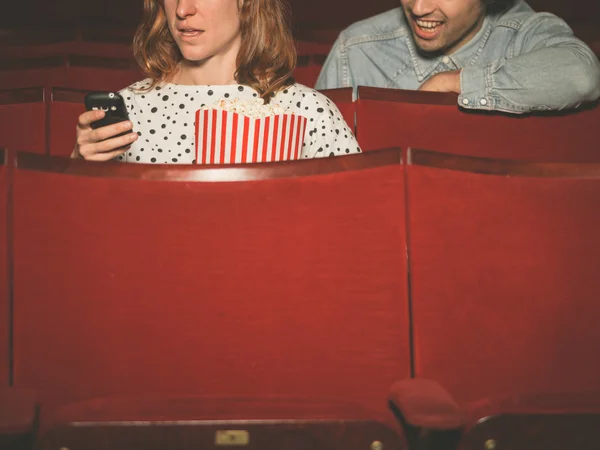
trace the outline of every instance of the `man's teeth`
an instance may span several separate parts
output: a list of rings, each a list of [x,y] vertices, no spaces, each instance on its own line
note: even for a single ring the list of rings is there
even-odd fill
[[[443,22],[424,21],[416,19],[415,21],[420,28],[428,29],[429,30],[433,30],[440,26]]]

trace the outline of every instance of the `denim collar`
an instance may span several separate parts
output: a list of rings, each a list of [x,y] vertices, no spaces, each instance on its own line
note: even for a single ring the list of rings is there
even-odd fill
[[[405,36],[406,41],[411,57],[416,76],[419,82],[422,82],[435,73],[445,71],[461,69],[466,66],[472,65],[476,62],[483,50],[488,40],[493,28],[492,21],[489,16],[486,16],[480,29],[472,39],[455,53],[446,56],[442,55],[434,58],[427,58],[416,50],[411,30],[409,29]]]

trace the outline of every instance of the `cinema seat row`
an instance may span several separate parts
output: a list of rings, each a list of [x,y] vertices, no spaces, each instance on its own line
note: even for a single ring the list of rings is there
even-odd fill
[[[0,439],[27,448],[34,440],[38,448],[99,448],[212,447],[223,441],[258,448],[335,448],[366,449],[596,448],[595,434],[600,424],[600,309],[596,300],[600,295],[600,238],[596,230],[600,217],[600,163],[528,162],[393,148],[351,156],[282,163],[215,167],[100,164],[47,155],[3,151],[0,172],[0,208],[8,213],[0,226],[1,286]]]
[[[364,151],[389,147],[412,148],[424,148],[465,155],[536,162],[600,162],[599,144],[600,140],[600,107],[598,102],[570,112],[546,113],[519,116],[494,113],[474,113],[459,109],[455,94],[423,92],[365,87],[359,87],[357,99],[353,102],[351,88],[322,91],[337,105],[346,121],[354,129],[358,142]],[[67,156],[71,153],[74,141],[74,131],[78,116],[84,111],[83,99],[88,90],[46,86],[0,91],[0,146],[13,149],[52,155]]]
[[[144,77],[133,57],[133,52],[131,46],[133,30],[104,30],[100,33],[94,29],[84,31],[47,30],[47,36],[39,36],[37,40],[18,45],[19,36],[12,36],[12,44],[3,45],[2,40],[8,38],[0,33],[0,86],[4,89],[42,86],[59,86],[77,89],[100,90],[118,90]],[[298,60],[294,75],[298,83],[313,87],[333,42],[323,42],[323,33],[307,30],[302,33],[304,39],[297,39]]]

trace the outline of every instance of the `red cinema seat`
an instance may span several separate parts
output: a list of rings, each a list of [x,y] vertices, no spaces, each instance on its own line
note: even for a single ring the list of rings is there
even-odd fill
[[[599,308],[595,300],[600,294],[600,241],[594,225],[600,218],[600,208],[595,207],[600,191],[600,164],[531,163],[460,156],[410,149],[406,168],[413,355],[415,379],[401,381],[393,386],[391,399],[407,423],[407,438],[413,448],[460,449],[501,448],[594,449],[596,431],[600,425],[600,361],[595,355],[600,353]]]
[[[596,299],[600,297],[600,238],[596,225],[600,220],[600,163],[531,163],[468,157],[410,149],[407,171],[409,253],[414,367],[414,377],[435,380],[447,391],[473,421],[481,408],[500,413],[506,399],[559,395],[568,400],[589,393],[600,393],[600,343],[600,307]],[[523,403],[510,404],[514,411],[522,410]],[[600,413],[600,396],[592,406]],[[562,412],[574,412],[563,406]]]
[[[355,107],[352,95],[352,88],[340,88],[336,89],[321,90],[320,92],[326,96],[335,103],[350,129],[354,132],[355,130]]]
[[[296,67],[293,72],[293,76],[295,81],[300,84],[304,85],[311,88],[314,88],[321,70],[322,66],[314,63],[309,59],[299,58],[298,63]]]
[[[66,83],[62,85],[74,89],[79,89],[105,91],[118,91],[145,77],[134,61],[130,59],[122,59],[82,55],[68,55],[68,63],[67,78]]]
[[[357,139],[363,150],[398,146],[402,148],[424,148],[456,154],[527,161],[580,162],[600,161],[599,145],[600,139],[600,107],[598,103],[584,107],[574,112],[519,116],[495,113],[464,111],[457,106],[456,94],[359,87],[356,107]]]
[[[117,27],[113,26],[107,27],[105,23],[100,22],[101,25],[88,24],[82,27],[80,31],[80,38],[76,44],[76,49],[75,53],[83,55],[109,58],[132,59],[133,55],[132,43],[135,31],[135,27]]]
[[[9,379],[10,349],[9,343],[10,313],[11,308],[9,302],[9,278],[8,225],[8,197],[9,193],[8,166],[8,152],[4,149],[0,149],[0,390],[4,387],[8,386]]]
[[[341,31],[340,27],[329,28],[309,26],[300,24],[296,24],[293,30],[297,51],[299,59],[307,58],[313,62],[322,65],[332,49],[334,43]]]
[[[42,56],[26,58],[21,57],[13,59],[4,60],[0,62],[0,85],[4,89],[10,89],[34,87],[39,86],[62,86],[66,85],[67,79],[67,72],[65,55],[50,55],[48,56]]]
[[[338,448],[353,450],[376,448],[406,449],[401,436],[383,424],[375,422],[353,405],[330,404],[299,399],[263,398],[258,399],[222,398],[199,398],[187,398],[106,400],[85,402],[68,406],[57,414],[51,427],[40,432],[38,449],[83,448],[94,450],[109,448],[194,448],[235,447],[290,450],[304,448],[319,450]],[[140,421],[146,425],[140,428]]]
[[[387,392],[393,381],[410,376],[408,333],[403,181],[399,149],[358,155],[283,163],[219,167],[92,163],[61,158],[19,154],[14,183],[14,387],[38,390],[43,410],[68,401],[147,395],[289,396],[352,402],[374,412],[374,418],[388,419]]]
[[[77,33],[75,27],[55,26],[45,27],[37,24],[30,27],[18,26],[0,29],[0,60],[21,59],[35,58],[60,55],[67,53],[72,49],[77,37]]]
[[[46,105],[44,101],[44,88],[40,87],[21,89],[13,89],[0,91],[0,147],[39,153],[44,153],[46,146]]]
[[[451,396],[436,382],[424,379],[401,380],[393,385],[390,394],[390,402],[404,426],[402,433],[410,449],[461,450],[493,449],[498,448],[521,449],[542,448],[546,450],[561,450],[565,449],[592,450],[597,448],[596,435],[600,425],[600,393],[596,391],[572,393],[547,393],[531,396],[521,395],[508,398],[501,402],[484,403],[478,408],[472,408],[462,411]]]
[[[85,111],[84,100],[85,96],[89,91],[61,88],[53,88],[51,91],[51,96],[49,108],[48,130],[49,138],[49,152],[51,155],[64,156],[69,156],[72,152],[75,144],[76,136],[76,128],[79,116]]]

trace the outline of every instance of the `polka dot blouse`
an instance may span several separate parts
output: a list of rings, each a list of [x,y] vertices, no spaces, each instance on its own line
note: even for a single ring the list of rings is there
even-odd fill
[[[258,93],[252,88],[242,85],[186,85],[164,84],[154,87],[151,91],[139,90],[150,85],[150,79],[135,83],[119,92],[124,99],[134,131],[139,137],[119,160],[128,162],[149,163],[188,164],[195,163],[195,115],[197,110],[204,106],[210,106],[221,99],[230,100],[238,99],[242,101],[259,97]],[[321,93],[300,84],[295,84],[276,94],[270,102],[308,119],[300,156],[302,158],[310,158],[334,156],[359,153],[360,149],[352,133],[335,104]]]

